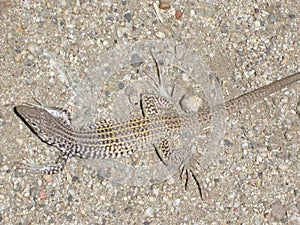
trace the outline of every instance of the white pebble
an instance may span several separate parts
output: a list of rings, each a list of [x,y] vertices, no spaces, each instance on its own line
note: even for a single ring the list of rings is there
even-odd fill
[[[195,11],[193,10],[191,10],[190,13],[190,17],[193,17],[195,15]]]
[[[153,217],[153,214],[154,212],[152,207],[150,207],[145,210],[145,215],[151,217]]]
[[[108,41],[104,40],[103,43],[104,46],[107,46],[108,45]]]
[[[162,39],[166,38],[165,37],[165,34],[161,32],[157,32],[156,35],[158,37]]]
[[[180,199],[176,199],[175,202],[175,206],[178,206],[180,204],[181,200]]]
[[[182,110],[184,110],[186,112],[195,112],[199,111],[200,107],[203,106],[203,100],[197,96],[193,95],[195,96],[184,96],[180,103]]]

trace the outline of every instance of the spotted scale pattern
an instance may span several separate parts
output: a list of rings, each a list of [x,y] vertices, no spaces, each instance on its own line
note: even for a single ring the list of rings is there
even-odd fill
[[[47,165],[35,168],[38,171],[51,174],[61,171],[69,158],[75,156],[83,158],[114,158],[129,155],[138,150],[150,146],[156,145],[182,129],[188,129],[188,127],[198,122],[200,124],[209,123],[212,114],[221,112],[202,112],[189,114],[181,116],[166,116],[158,115],[158,108],[168,106],[168,102],[161,97],[156,98],[157,102],[152,102],[154,100],[151,96],[144,99],[149,102],[144,105],[145,117],[132,119],[119,122],[110,120],[106,120],[89,126],[83,129],[78,129],[71,126],[68,115],[64,115],[64,111],[38,105],[27,104],[19,105],[14,108],[15,112],[42,141],[50,145],[57,147],[61,152],[61,156],[55,165]],[[225,103],[225,109],[230,113],[252,104],[256,101],[282,88],[300,80],[300,73],[297,73],[282,79]],[[167,158],[172,156],[172,149],[165,152]]]

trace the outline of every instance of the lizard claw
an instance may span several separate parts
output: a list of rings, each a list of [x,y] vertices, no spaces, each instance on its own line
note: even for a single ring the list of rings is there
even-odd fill
[[[34,172],[34,173],[38,173],[51,174],[59,172],[59,167],[58,169],[57,164],[39,164],[35,163],[32,159],[25,158],[25,161],[24,159],[22,163],[21,161],[22,166],[19,168],[23,169],[30,170]]]

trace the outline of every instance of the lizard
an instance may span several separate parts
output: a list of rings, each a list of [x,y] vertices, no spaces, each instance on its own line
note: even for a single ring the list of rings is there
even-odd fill
[[[196,113],[189,113],[179,116],[160,115],[158,109],[168,107],[171,103],[164,97],[153,94],[146,94],[141,97],[142,108],[144,117],[139,118],[135,118],[124,121],[103,120],[83,128],[77,128],[72,125],[71,118],[69,112],[61,108],[32,104],[22,104],[14,107],[14,111],[18,115],[34,134],[47,144],[55,147],[59,149],[61,153],[55,164],[48,164],[30,167],[36,171],[47,174],[55,174],[61,172],[70,157],[77,157],[87,159],[95,159],[99,158],[104,159],[131,155],[136,151],[147,146],[156,146],[160,149],[159,156],[162,160],[168,160],[172,155],[172,149],[169,148],[168,137],[188,126],[195,123],[195,119],[200,124],[209,122],[213,112],[205,111],[200,111]],[[252,104],[269,95],[300,80],[300,72],[293,74],[240,96],[229,101],[225,102],[225,109],[227,113],[233,113]],[[189,169],[199,188],[199,184],[193,172]],[[202,198],[201,188],[200,188],[200,194]]]

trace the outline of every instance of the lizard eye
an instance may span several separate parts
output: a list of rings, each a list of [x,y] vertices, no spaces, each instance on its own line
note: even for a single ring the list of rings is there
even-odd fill
[[[38,125],[34,122],[31,122],[31,125],[35,127]]]

